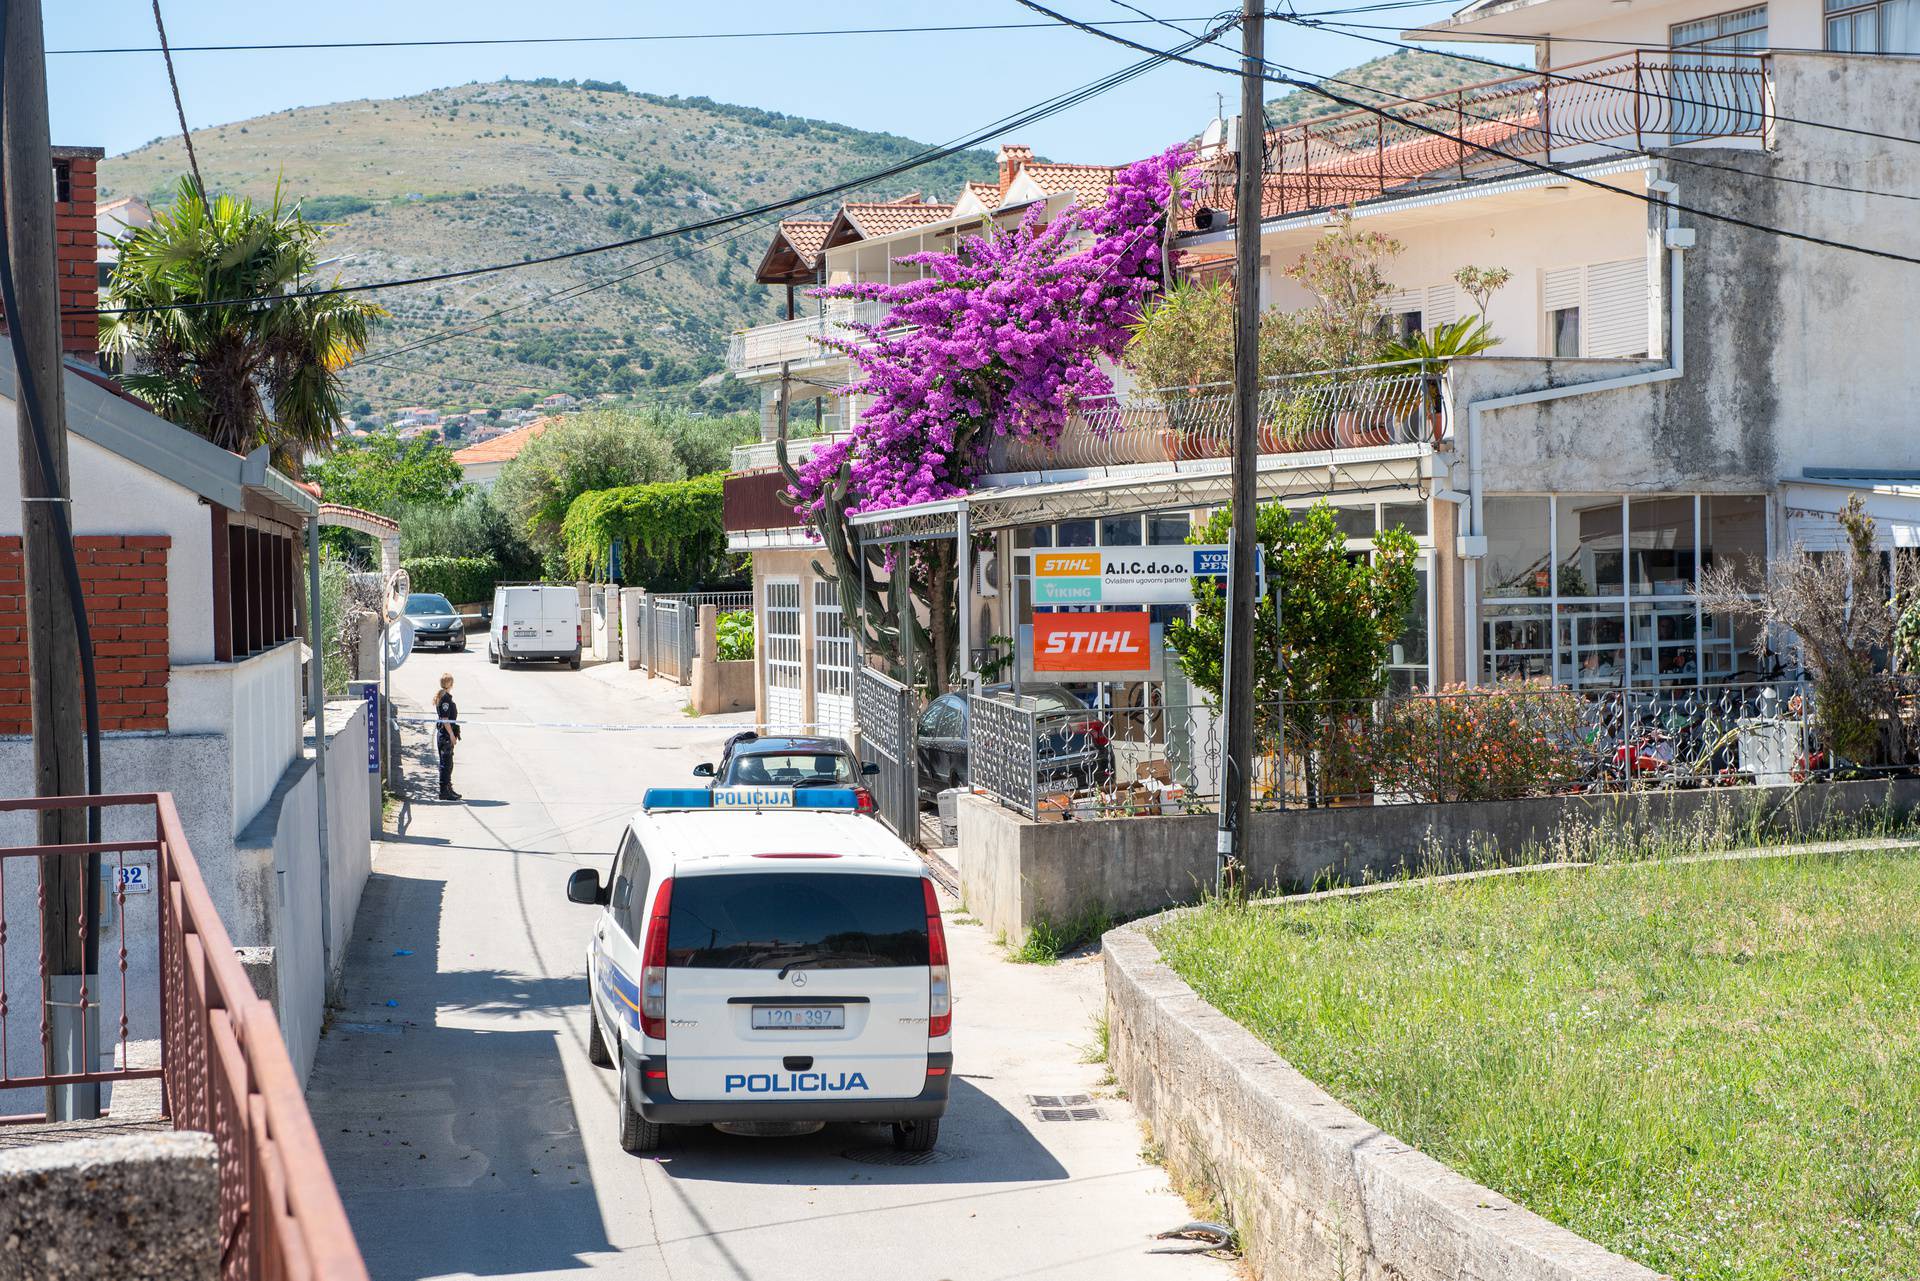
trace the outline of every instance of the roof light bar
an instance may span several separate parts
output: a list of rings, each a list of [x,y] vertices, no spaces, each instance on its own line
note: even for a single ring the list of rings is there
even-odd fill
[[[719,787],[711,789],[699,788],[649,788],[644,795],[642,806],[645,811],[724,809],[757,811],[781,809],[834,810],[855,811],[859,809],[859,796],[853,788]]]

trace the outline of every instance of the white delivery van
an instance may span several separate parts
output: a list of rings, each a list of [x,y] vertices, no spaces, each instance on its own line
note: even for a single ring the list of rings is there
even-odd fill
[[[565,662],[577,671],[581,663],[582,641],[577,590],[573,587],[553,585],[519,585],[495,587],[488,643],[488,660],[505,668],[527,661]]]
[[[927,1151],[936,1144],[952,1071],[952,1002],[946,942],[932,882],[918,856],[861,812],[851,789],[745,787],[652,790],[626,829],[606,883],[594,867],[576,870],[568,885],[569,900],[601,908],[586,945],[590,1061],[617,1069],[618,1139],[629,1152],[657,1148],[667,1125],[711,1125],[758,1134],[807,1132],[829,1122],[882,1123],[902,1151]]]

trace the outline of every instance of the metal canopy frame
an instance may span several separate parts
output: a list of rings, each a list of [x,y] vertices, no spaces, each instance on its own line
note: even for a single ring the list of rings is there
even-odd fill
[[[962,497],[860,514],[848,518],[864,546],[958,537],[961,531],[993,532],[1032,524],[1183,508],[1222,506],[1228,501],[1229,459],[1210,459],[1176,464],[1147,464],[1074,473],[1038,473],[1027,483],[1003,477]],[[1256,480],[1261,502],[1279,502],[1395,490],[1425,491],[1431,487],[1435,451],[1430,445],[1412,444],[1261,457]]]

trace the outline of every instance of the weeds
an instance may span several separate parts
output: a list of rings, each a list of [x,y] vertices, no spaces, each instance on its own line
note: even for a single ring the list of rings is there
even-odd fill
[[[1093,1039],[1083,1047],[1080,1062],[1086,1064],[1104,1064],[1109,1061],[1110,1041],[1110,1025],[1108,1017],[1103,1013],[1095,1018],[1092,1023]],[[1107,1080],[1111,1082],[1111,1072]]]
[[[1037,919],[1031,924],[1022,945],[1009,951],[1009,959],[1019,963],[1047,965],[1054,964],[1063,956],[1097,940],[1115,925],[1111,912],[1099,907],[1087,907],[1063,922],[1056,922],[1044,916]]]

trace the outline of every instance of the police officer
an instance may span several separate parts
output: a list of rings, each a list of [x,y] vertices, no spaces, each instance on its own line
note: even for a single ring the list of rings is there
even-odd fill
[[[452,694],[454,679],[451,674],[443,674],[439,681],[440,690],[435,703],[437,722],[436,732],[439,763],[439,799],[457,801],[463,799],[452,787],[455,747],[461,736],[458,721],[458,709]]]

